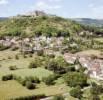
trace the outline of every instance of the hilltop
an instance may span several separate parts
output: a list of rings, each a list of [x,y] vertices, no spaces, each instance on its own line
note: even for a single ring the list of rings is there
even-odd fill
[[[27,36],[38,35],[55,36],[61,35],[61,34],[65,36],[68,35],[78,35],[78,33],[82,32],[80,31],[85,31],[85,30],[84,26],[79,24],[76,22],[69,19],[67,19],[60,17],[46,14],[46,13],[41,12],[37,13],[39,12],[33,13],[34,12],[23,15],[19,15],[14,17],[11,17],[0,22],[0,35],[2,36],[7,35],[12,36],[10,35],[17,36],[22,36],[20,35],[25,36],[23,35]]]

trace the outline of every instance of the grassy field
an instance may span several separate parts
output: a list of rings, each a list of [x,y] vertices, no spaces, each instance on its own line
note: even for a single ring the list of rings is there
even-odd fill
[[[34,60],[34,57],[31,57],[23,58],[21,55],[18,60],[15,59],[15,55],[19,53],[17,51],[12,53],[10,52],[12,51],[2,51],[4,52],[0,52],[0,58],[5,60],[2,60],[1,59],[0,64],[2,67],[0,67],[0,77],[4,76],[2,75],[12,74],[23,77],[30,76],[36,76],[40,78],[41,79],[43,77],[45,77],[53,73],[54,72],[51,72],[43,68],[29,69],[28,66],[30,63],[30,62]],[[9,70],[10,65],[11,66],[12,66],[16,65],[17,68],[20,68],[14,71]],[[10,57],[13,59],[10,59],[6,58],[6,57]],[[5,59],[3,58],[5,57]]]
[[[9,98],[13,98],[12,97],[14,98],[20,96],[25,96],[30,95],[34,94],[32,95],[37,94],[45,94],[47,96],[52,96],[53,95],[66,93],[68,89],[67,90],[68,87],[64,84],[61,85],[47,86],[46,85],[42,83],[38,85],[37,84],[37,89],[33,90],[29,90],[22,86],[22,85],[15,81],[10,81],[4,82],[0,81],[0,100],[5,100]]]
[[[39,78],[39,79],[43,79],[41,78],[46,77],[52,74],[54,73],[52,72],[41,67],[40,67],[33,69],[29,69],[28,66],[30,62],[34,60],[35,56],[34,54],[33,57],[29,57],[25,58],[21,55],[20,55],[18,51],[14,51],[6,50],[1,52],[0,53],[0,66],[1,64],[0,71],[0,80],[3,75],[11,74],[22,77],[32,76],[36,77],[35,76]],[[5,81],[7,82],[0,81],[0,100],[4,100],[9,98],[23,96],[32,95],[41,94],[45,94],[46,96],[50,96],[58,94],[62,94],[68,92],[69,87],[67,87],[62,81],[64,80],[60,79],[58,80],[57,80],[56,84],[52,86],[48,86],[43,83],[37,84],[37,88],[33,90],[29,90],[25,87],[24,87],[19,83],[18,82],[13,80],[11,81]],[[8,68],[13,65],[16,65],[17,69],[18,67],[19,69],[13,71]],[[19,60],[15,59],[15,55],[19,54],[17,55],[19,55]],[[10,57],[12,59],[7,59]]]

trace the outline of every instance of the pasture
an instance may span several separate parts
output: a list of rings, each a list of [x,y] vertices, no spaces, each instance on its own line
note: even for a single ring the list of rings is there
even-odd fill
[[[45,69],[41,67],[36,68],[32,69],[29,69],[28,66],[30,63],[30,62],[34,60],[35,56],[34,54],[33,57],[29,57],[29,56],[26,58],[24,58],[21,54],[20,55],[18,51],[14,51],[7,50],[0,52],[0,66],[1,64],[0,71],[0,80],[1,80],[2,76],[6,75],[11,74],[22,77],[22,78],[31,76],[36,77],[37,77],[41,80],[44,77],[46,77],[53,74],[53,72]],[[56,84],[52,86],[48,86],[46,85],[42,82],[39,84],[37,84],[36,89],[32,90],[29,90],[25,87],[21,85],[21,84],[14,80],[7,81],[0,81],[0,96],[0,100],[5,100],[13,97],[13,98],[21,96],[33,95],[40,94],[45,94],[46,96],[50,96],[58,94],[62,94],[68,92],[68,88],[69,89],[62,81],[64,80],[60,79],[58,80],[57,80]],[[19,69],[15,70],[10,70],[9,67],[14,65]],[[15,59],[15,55],[19,54],[17,55],[19,55],[19,59]]]

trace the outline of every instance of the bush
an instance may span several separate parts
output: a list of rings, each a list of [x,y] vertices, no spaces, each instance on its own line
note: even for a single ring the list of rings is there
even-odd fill
[[[27,96],[21,97],[23,96],[19,97],[10,99],[11,100],[41,100],[39,99],[47,97],[43,94],[38,94],[40,95],[35,95]]]
[[[83,87],[88,85],[87,82],[87,77],[84,73],[78,72],[70,72],[64,75],[64,79],[67,84],[72,87],[80,86]]]
[[[97,95],[89,95],[91,96],[87,99],[89,100],[101,100],[103,99],[99,99],[101,98]]]
[[[36,62],[33,62],[33,61],[29,64],[29,68],[37,68]]]
[[[37,55],[39,56],[43,56],[44,55],[44,51],[43,50],[39,50],[38,52],[37,50]]]
[[[34,85],[31,81],[27,81],[26,84],[25,84],[27,89],[35,89],[36,88],[35,83]]]
[[[97,84],[93,82],[92,85],[92,87],[90,89],[91,94],[95,95],[99,95],[103,93],[103,86],[101,85],[97,85]]]
[[[11,80],[13,79],[13,75],[11,74],[9,75],[2,76],[2,81],[6,81]]]
[[[56,82],[53,81],[56,79],[55,75],[50,75],[50,76],[43,78],[42,81],[47,85],[52,85]]]
[[[80,87],[78,86],[74,88],[70,91],[70,95],[76,98],[81,99],[82,98],[82,94],[83,94]]]
[[[26,58],[27,58],[26,54],[23,54],[23,57]]]
[[[8,56],[8,59],[12,59],[12,57]]]
[[[55,96],[54,96],[53,100],[65,100],[63,96],[59,95]]]
[[[30,76],[31,77],[26,77],[25,80],[28,81],[32,82],[33,83],[40,83],[40,82],[39,78]]]
[[[18,61],[19,57],[18,55],[17,55],[15,55],[15,59],[17,59]]]
[[[39,78],[35,77],[34,78],[34,83],[40,83],[40,82]]]
[[[9,69],[12,70],[16,70],[17,68],[15,64],[14,66],[10,66]]]

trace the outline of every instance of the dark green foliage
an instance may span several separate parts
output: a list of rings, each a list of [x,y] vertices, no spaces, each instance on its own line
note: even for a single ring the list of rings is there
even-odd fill
[[[82,97],[83,92],[82,92],[80,87],[78,86],[76,87],[71,90],[70,91],[70,95],[76,98],[81,99]]]
[[[35,89],[36,88],[35,84],[30,81],[26,81],[25,85],[27,89]]]
[[[98,95],[91,95],[89,98],[89,100],[103,100],[101,99],[100,98]]]
[[[13,75],[11,74],[3,76],[2,77],[2,81],[6,81],[11,80],[13,79]]]
[[[33,83],[40,83],[40,82],[39,78],[31,76],[30,77],[26,77],[25,80],[28,81],[32,82]]]
[[[10,66],[9,69],[12,70],[16,70],[17,68],[15,64],[14,66]]]
[[[67,84],[72,87],[81,86],[82,87],[87,86],[87,76],[84,74],[80,72],[70,72],[64,75],[64,79]]]
[[[68,72],[67,68],[68,70],[68,65],[64,60],[62,57],[58,57],[53,59],[52,59],[47,62],[46,69],[50,70],[58,74],[62,74],[66,73],[67,70]]]
[[[43,50],[39,50],[38,52],[37,50],[37,55],[39,56],[43,56],[44,55],[44,51]]]
[[[21,97],[13,98],[9,100],[41,100],[39,99],[47,97],[43,94],[38,94],[40,95],[34,95]]]
[[[18,60],[19,58],[19,56],[17,55],[15,55],[15,59]]]
[[[28,67],[31,68],[37,68],[38,67],[36,63],[37,62],[32,61],[29,65]]]
[[[54,82],[57,78],[58,77],[54,75],[50,75],[50,76],[43,78],[42,79],[43,82],[47,85],[54,85],[56,83]]]
[[[65,100],[63,96],[61,95],[56,95],[58,96],[54,96],[53,100]]]
[[[92,83],[92,86],[90,90],[91,94],[95,95],[99,95],[103,93],[103,86],[101,85],[97,85],[96,83]]]
[[[27,55],[25,54],[22,55],[24,56],[22,57],[27,58]]]

